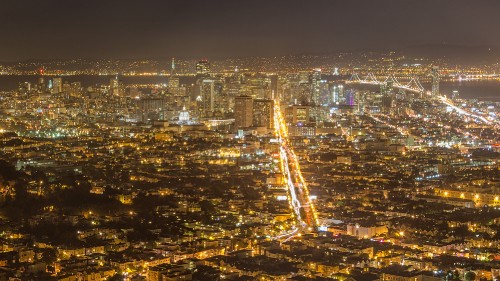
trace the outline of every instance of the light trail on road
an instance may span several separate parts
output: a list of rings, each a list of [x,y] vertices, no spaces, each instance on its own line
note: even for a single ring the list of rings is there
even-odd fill
[[[479,120],[489,125],[491,125],[493,122],[484,117],[467,111],[461,108],[454,105],[453,102],[446,97],[444,96],[439,96],[439,100],[459,113],[459,114],[474,118]]]
[[[288,236],[288,238],[295,236],[300,232],[317,230],[315,229],[318,224],[318,220],[315,208],[311,201],[308,188],[300,169],[298,159],[289,143],[287,126],[281,111],[279,103],[275,102],[274,113],[275,133],[280,145],[280,162],[281,170],[283,174],[285,183],[289,192],[289,202],[297,223],[298,223],[298,228],[287,235],[281,235],[282,238]]]

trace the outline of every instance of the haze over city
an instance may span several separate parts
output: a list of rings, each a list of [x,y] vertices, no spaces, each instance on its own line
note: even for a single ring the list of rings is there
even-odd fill
[[[206,280],[319,281],[328,280],[373,281],[500,280],[500,73],[499,0],[437,0],[185,1],[122,1],[0,0],[0,281],[48,281],[113,280],[140,281]]]
[[[466,0],[419,1],[369,0],[337,1],[322,0],[306,1],[231,1],[227,0],[207,1],[148,1],[144,3],[128,0],[99,1],[95,0],[74,2],[59,0],[40,1],[29,0],[25,1],[3,1],[0,13],[0,33],[3,39],[0,48],[0,61],[28,59],[87,58],[132,58],[180,56],[200,57],[255,56],[284,55],[306,53],[328,53],[333,51],[374,50],[394,50],[423,45],[442,45],[497,48],[500,44],[500,38],[495,35],[499,23],[497,13],[500,8],[500,2],[493,0],[470,1]]]

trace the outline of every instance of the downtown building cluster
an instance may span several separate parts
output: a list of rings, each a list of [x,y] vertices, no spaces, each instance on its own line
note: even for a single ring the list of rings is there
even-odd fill
[[[423,91],[400,87],[417,74],[400,72],[392,81],[391,74],[369,69],[346,70],[333,68],[329,71],[315,68],[297,71],[256,72],[237,69],[225,72],[214,72],[209,60],[195,62],[193,74],[180,74],[173,60],[165,83],[152,85],[126,84],[118,75],[107,83],[90,86],[61,77],[42,76],[35,82],[20,83],[18,90],[1,93],[1,157],[2,231],[0,235],[0,280],[388,280],[460,280],[473,277],[494,280],[500,273],[499,232],[500,228],[499,125],[499,103],[494,101],[462,99],[439,91],[440,69],[429,65],[421,68],[422,80],[428,79],[433,87]],[[282,146],[284,141],[292,148],[307,186],[308,198],[317,217],[314,229],[302,230],[291,200],[293,195],[284,172]],[[278,133],[279,117],[286,125],[287,134]],[[349,74],[359,74],[361,83],[349,79]]]

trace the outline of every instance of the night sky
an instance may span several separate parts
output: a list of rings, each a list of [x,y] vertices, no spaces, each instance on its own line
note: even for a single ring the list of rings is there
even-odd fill
[[[347,0],[264,0],[241,1],[237,0],[172,1],[126,0],[0,0],[0,61],[12,61],[22,59],[77,58],[131,58],[154,57],[209,57],[295,54],[300,53],[322,53],[340,50],[381,49],[395,49],[418,45],[439,44],[478,46],[500,46],[500,0]]]

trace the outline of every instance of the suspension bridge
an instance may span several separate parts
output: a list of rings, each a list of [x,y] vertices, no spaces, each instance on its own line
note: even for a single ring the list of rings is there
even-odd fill
[[[417,77],[411,77],[408,83],[403,83],[399,82],[393,74],[388,76],[382,81],[378,80],[373,73],[368,73],[362,80],[356,72],[346,81],[346,84],[354,84],[377,85],[392,85],[392,87],[416,93],[424,93],[426,89],[422,86]]]

